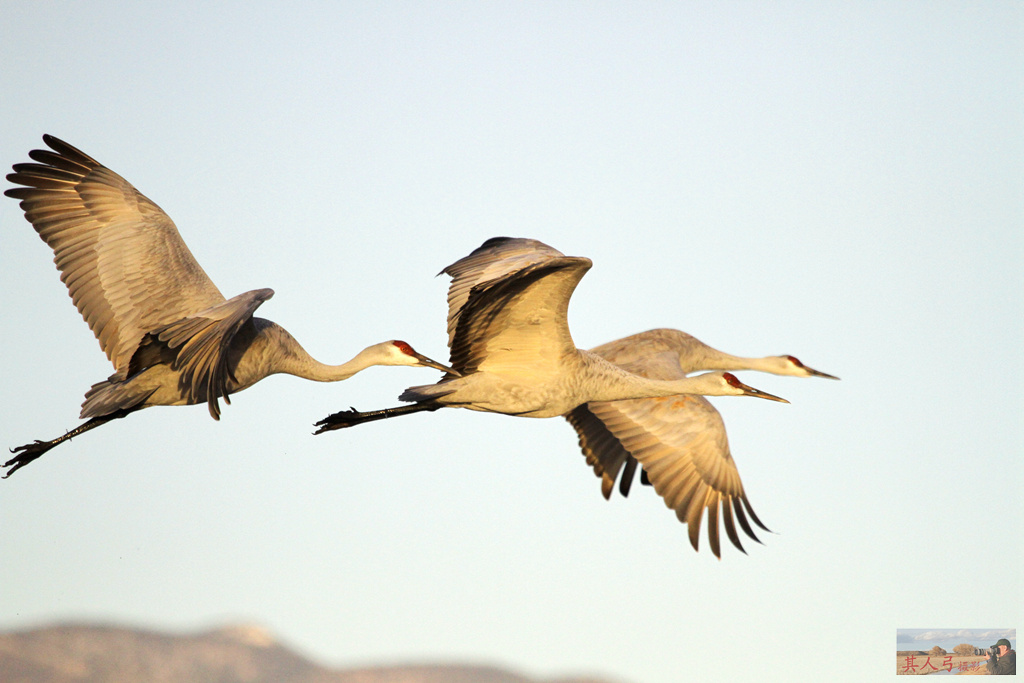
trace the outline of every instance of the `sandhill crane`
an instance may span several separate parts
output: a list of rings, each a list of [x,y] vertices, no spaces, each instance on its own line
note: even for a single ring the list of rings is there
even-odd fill
[[[80,418],[88,420],[55,440],[34,442],[11,450],[17,455],[5,463],[7,477],[61,442],[148,406],[207,403],[212,417],[219,420],[219,397],[230,403],[229,396],[276,372],[318,381],[340,381],[372,365],[424,366],[451,372],[449,368],[418,353],[403,341],[394,340],[372,345],[344,364],[333,366],[315,361],[283,327],[252,314],[274,291],[270,289],[256,289],[226,300],[192,255],[169,216],[123,178],[74,147],[48,134],[43,140],[52,150],[32,150],[28,156],[38,163],[17,163],[6,179],[21,185],[4,193],[19,200],[26,217],[53,252],[55,262],[75,304],[117,371],[87,391]]]
[[[460,375],[448,374],[438,384],[410,387],[399,397],[412,405],[370,412],[342,411],[317,422],[318,433],[405,414],[454,407],[529,417],[568,416],[576,407],[590,402],[659,397],[669,402],[681,395],[742,395],[786,401],[743,384],[732,373],[722,372],[668,379],[648,378],[608,361],[597,354],[575,348],[567,323],[568,302],[577,284],[593,263],[588,258],[570,257],[536,240],[503,237],[490,239],[472,253],[441,271],[453,277],[448,294],[450,363]],[[725,523],[731,538],[736,536],[730,508],[726,507]],[[744,529],[751,533],[742,509],[737,505],[737,514]],[[715,515],[714,546],[717,551],[717,507],[708,515]]]
[[[725,427],[719,412],[702,396],[682,396],[671,399],[636,399],[607,402],[593,402],[576,407],[565,417],[578,433],[581,450],[602,481],[602,492],[607,500],[621,469],[620,493],[627,496],[638,458],[644,463],[643,477],[687,525],[691,544],[697,550],[702,511],[706,507],[709,512],[709,541],[714,555],[720,556],[715,515],[719,505],[727,516],[731,505],[747,535],[758,541],[749,525],[744,525],[743,508],[758,526],[767,530],[750,507],[729,448]],[[779,375],[839,379],[806,366],[790,355],[755,358],[738,357],[716,350],[686,333],[671,329],[657,329],[635,334],[594,348],[589,351],[631,372],[654,379],[673,380],[701,370],[757,370]],[[738,535],[728,534],[734,545],[743,551]],[[726,520],[726,531],[735,530]]]
[[[733,371],[754,370],[783,376],[839,378],[806,366],[793,355],[758,357],[740,357],[720,351],[684,332],[672,329],[653,329],[604,344],[589,350],[618,365],[628,366],[633,373],[649,376],[647,366],[653,370],[660,369],[659,378],[672,379],[686,376],[696,371],[717,370]],[[637,462],[630,455],[621,460],[609,458],[604,464],[604,475],[611,475],[612,482],[605,476],[603,484],[605,498],[609,496],[615,474],[621,466],[623,473],[620,483],[620,491],[625,497],[628,493]]]

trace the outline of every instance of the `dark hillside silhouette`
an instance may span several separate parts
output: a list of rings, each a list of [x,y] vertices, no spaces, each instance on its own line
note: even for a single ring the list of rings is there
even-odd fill
[[[424,665],[392,666],[352,669],[333,669],[322,666],[291,650],[258,627],[231,627],[195,634],[174,634],[130,628],[79,624],[67,624],[29,630],[0,633],[0,678],[5,683],[623,683],[595,678],[534,679],[495,667],[458,665]]]

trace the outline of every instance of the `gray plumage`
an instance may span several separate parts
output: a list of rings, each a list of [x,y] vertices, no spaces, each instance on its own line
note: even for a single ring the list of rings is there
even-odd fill
[[[662,377],[634,372],[629,366],[610,362],[599,354],[576,349],[568,329],[567,312],[572,292],[592,264],[588,258],[568,256],[534,239],[492,238],[469,255],[441,271],[453,277],[448,294],[450,363],[459,376],[448,374],[438,384],[410,387],[399,397],[413,405],[370,412],[342,411],[317,422],[318,433],[405,414],[454,407],[528,417],[570,416],[575,408],[587,403],[642,399],[673,403],[694,395],[743,395],[782,400],[743,384],[728,372],[713,372],[693,377],[680,376]],[[731,518],[726,520],[732,538]]]
[[[279,324],[252,316],[257,308],[274,294],[272,289],[257,289],[226,299],[194,258],[169,216],[126,180],[76,148],[48,134],[43,139],[52,150],[34,150],[28,154],[36,163],[17,163],[7,180],[22,186],[6,190],[5,195],[18,199],[26,217],[54,253],[54,261],[73,301],[115,368],[115,373],[88,390],[80,417],[89,421],[53,441],[38,441],[13,450],[17,455],[5,464],[9,475],[59,443],[111,420],[148,406],[206,403],[213,418],[219,420],[221,398],[230,404],[229,395],[246,388],[270,374],[286,373],[317,381],[340,381],[371,365],[419,365],[447,371],[451,369],[415,352],[407,343],[395,340],[367,347],[348,363],[333,367],[314,360]]]
[[[536,240],[517,238],[492,238],[467,256],[441,271],[453,277],[449,290],[449,316],[450,364],[461,376],[446,376],[437,384],[409,388],[399,398],[408,401],[436,401],[444,405],[529,417],[552,417],[562,415],[585,401],[707,392],[714,395],[756,395],[762,392],[732,385],[718,373],[669,381],[653,380],[627,371],[595,354],[575,348],[567,322],[569,300],[579,282],[592,265],[590,258],[568,256]]]
[[[747,518],[766,531],[749,503],[729,447],[725,425],[718,411],[703,396],[681,396],[663,399],[653,398],[588,403],[575,408],[565,417],[578,433],[581,450],[602,482],[602,494],[608,499],[621,472],[620,493],[627,496],[638,460],[648,481],[687,527],[691,544],[697,550],[703,511],[708,511],[708,537],[713,554],[720,556],[718,518],[720,513],[727,535],[736,548],[743,550],[735,523],[752,539],[758,540]],[[594,348],[589,351],[635,374],[662,380],[680,379],[693,372],[708,370],[756,370],[787,376],[836,378],[808,367],[792,356],[740,357],[718,351],[686,333],[671,329],[657,329],[635,334]]]

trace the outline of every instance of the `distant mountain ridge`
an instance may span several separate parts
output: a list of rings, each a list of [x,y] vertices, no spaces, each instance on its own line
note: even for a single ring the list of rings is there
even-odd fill
[[[0,679],[5,683],[614,683],[608,679],[584,678],[534,679],[498,667],[458,665],[428,665],[388,666],[354,669],[332,669],[324,667],[285,647],[263,628],[248,626],[234,626],[193,634],[173,634],[133,628],[84,624],[61,624],[31,630],[0,632]]]

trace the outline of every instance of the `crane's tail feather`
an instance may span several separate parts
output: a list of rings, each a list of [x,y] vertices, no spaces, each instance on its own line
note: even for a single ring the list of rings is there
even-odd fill
[[[139,389],[131,380],[125,381],[116,379],[115,375],[109,379],[96,383],[86,392],[80,415],[80,419],[88,419],[116,413],[122,411],[126,413],[142,407],[156,389]]]
[[[399,396],[399,400],[418,403],[435,401],[454,392],[453,388],[446,386],[446,381],[434,384],[409,387]]]

